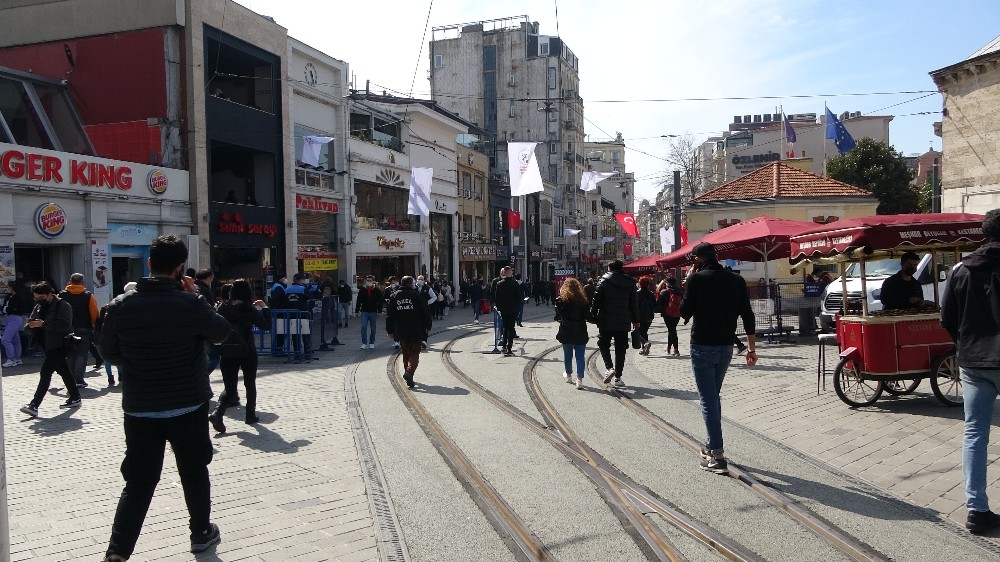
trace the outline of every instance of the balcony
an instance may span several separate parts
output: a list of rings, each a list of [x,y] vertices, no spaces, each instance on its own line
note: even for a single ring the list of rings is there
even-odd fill
[[[404,143],[398,138],[379,131],[368,130],[351,131],[351,138],[359,140],[398,152],[404,153]]]
[[[565,153],[564,151],[563,159],[571,163],[575,161],[575,156],[574,152],[570,151],[566,151]]]

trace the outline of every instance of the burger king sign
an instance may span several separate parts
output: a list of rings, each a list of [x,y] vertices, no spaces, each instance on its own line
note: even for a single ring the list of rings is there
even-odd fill
[[[168,185],[168,179],[166,174],[160,169],[153,169],[147,176],[147,186],[152,193],[157,196],[162,195],[166,192]]]
[[[55,238],[61,235],[65,230],[67,223],[66,213],[60,206],[54,203],[47,203],[38,207],[35,214],[35,225],[38,232],[43,236],[47,238]]]

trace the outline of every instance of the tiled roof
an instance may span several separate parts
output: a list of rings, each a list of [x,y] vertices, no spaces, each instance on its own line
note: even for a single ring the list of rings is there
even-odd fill
[[[773,162],[691,200],[691,203],[796,197],[873,197],[868,191],[845,183],[800,170],[778,162]]]

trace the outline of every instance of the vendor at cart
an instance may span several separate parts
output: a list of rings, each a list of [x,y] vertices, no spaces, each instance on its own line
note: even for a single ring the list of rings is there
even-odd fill
[[[935,306],[934,302],[924,300],[922,287],[919,281],[913,277],[917,270],[920,256],[912,252],[906,252],[901,256],[900,263],[901,267],[900,271],[887,278],[882,284],[880,298],[884,310],[892,310],[926,308]]]

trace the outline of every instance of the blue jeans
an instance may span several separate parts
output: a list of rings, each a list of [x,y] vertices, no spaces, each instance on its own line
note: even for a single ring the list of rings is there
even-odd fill
[[[721,399],[720,394],[724,378],[733,356],[733,346],[729,344],[720,346],[691,344],[690,349],[692,369],[699,395],[702,413],[708,436],[706,447],[712,454],[723,454],[723,440],[721,424]]]
[[[377,313],[375,312],[360,312],[361,320],[361,340],[362,344],[374,344],[375,340]]]
[[[342,301],[339,305],[340,314],[339,315],[338,321],[343,323],[346,328],[350,314],[351,302],[343,303]]]
[[[962,454],[967,508],[971,511],[988,511],[989,507],[986,493],[987,481],[987,459],[990,432],[993,410],[1000,386],[1000,370],[971,368],[960,367],[960,376],[963,387],[965,423]]]
[[[20,332],[23,322],[23,317],[15,314],[11,314],[6,316],[2,337],[0,337],[0,344],[2,344],[8,360],[21,360],[22,350],[20,336]]]
[[[583,379],[585,375],[585,344],[562,344],[564,359],[565,373],[572,374],[572,362],[573,356],[575,353],[577,366],[577,374],[578,378]]]

